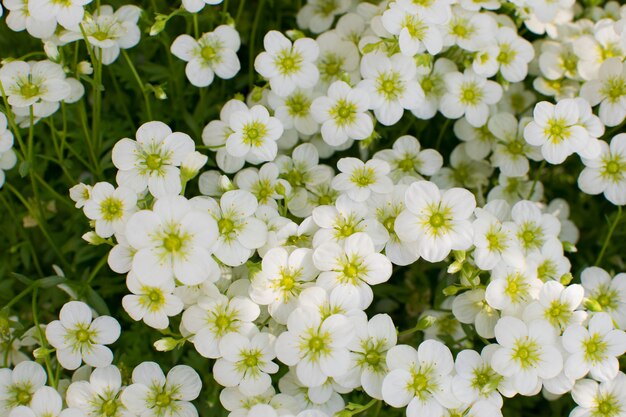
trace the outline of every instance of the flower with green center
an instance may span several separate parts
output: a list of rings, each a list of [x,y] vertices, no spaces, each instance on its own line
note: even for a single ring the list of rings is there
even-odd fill
[[[490,359],[495,350],[496,345],[492,345],[483,349],[480,354],[474,350],[468,349],[458,352],[455,363],[456,374],[454,377],[452,385],[452,390],[455,396],[461,401],[468,404],[478,401],[487,401],[495,405],[500,405],[502,400],[500,395],[497,389],[504,378],[493,370],[490,364]]]
[[[408,242],[417,242],[418,254],[429,262],[437,262],[443,260],[451,250],[465,250],[469,248],[472,242],[471,232],[472,228],[468,219],[472,214],[476,204],[474,196],[467,190],[455,188],[442,192],[434,183],[426,181],[419,181],[411,184],[406,191],[405,197],[406,209],[398,215],[395,224],[395,229],[400,240]]]
[[[329,86],[326,96],[319,97],[314,100],[311,107],[311,113],[316,122],[321,123],[321,134],[324,141],[333,146],[338,146],[346,143],[349,139],[362,140],[367,138],[373,133],[373,124],[371,118],[367,113],[370,102],[369,96],[361,90],[352,88],[343,81],[336,81]]]
[[[419,345],[418,350],[406,345],[399,345],[392,348],[387,352],[387,365],[390,371],[384,378],[382,386],[382,398],[393,407],[403,407],[408,405],[408,410],[415,415],[421,415],[428,412],[432,412],[436,414],[443,413],[446,408],[459,404],[444,393],[450,391],[451,378],[450,374],[454,366],[452,356],[448,348],[440,342],[433,340],[426,340]]]
[[[499,374],[511,379],[513,388],[523,395],[529,395],[535,391],[538,383],[543,379],[549,379],[557,376],[563,368],[563,359],[559,350],[556,346],[557,340],[557,332],[549,323],[543,320],[533,320],[528,324],[517,318],[510,316],[504,316],[498,320],[495,329],[496,338],[500,346],[493,354],[491,361],[492,368]]]
[[[479,75],[470,69],[467,69],[462,73],[454,71],[445,74],[444,79],[447,91],[441,98],[440,107],[440,111],[448,118],[456,119],[465,116],[465,118],[470,125],[477,128],[486,124],[489,114],[489,106],[498,102],[502,96],[502,86]]]
[[[255,59],[254,68],[259,74],[269,80],[272,92],[282,97],[286,97],[297,88],[302,88],[306,89],[314,87],[317,83],[319,78],[319,72],[315,62],[319,54],[319,47],[313,39],[307,38],[299,38],[293,42],[278,31],[272,30],[265,35],[264,40],[265,52],[260,53]]]
[[[66,75],[61,65],[52,62],[48,60],[26,62],[18,60],[5,63],[0,70],[0,78],[8,104],[28,115],[28,107],[33,106],[35,116],[48,116],[58,108],[58,103],[69,97],[71,90],[70,85],[66,80]],[[46,17],[45,21],[49,21],[51,17]],[[45,109],[47,105],[51,110]]]
[[[237,55],[240,45],[240,37],[238,31],[228,25],[220,25],[211,32],[205,33],[197,40],[190,36],[185,34],[178,36],[172,44],[171,51],[174,56],[186,62],[185,73],[191,84],[197,87],[205,87],[211,85],[216,75],[223,79],[232,79],[239,71],[241,66]]]
[[[126,282],[131,294],[125,295],[122,300],[122,304],[127,313],[136,321],[142,320],[147,325],[153,328],[160,329],[166,328],[169,324],[169,317],[177,315],[182,311],[183,305],[181,300],[172,294],[175,287],[174,281],[170,281],[157,285],[148,277],[137,276],[133,271],[128,276]]]
[[[222,338],[220,345],[221,358],[217,360],[213,368],[213,374],[217,382],[226,387],[238,387],[245,396],[255,396],[261,394],[271,387],[270,374],[276,373],[279,368],[273,361],[275,354],[269,333],[260,333],[256,330],[248,337],[235,333],[231,333]]]
[[[154,121],[143,124],[136,132],[136,141],[126,138],[122,139],[116,143],[113,149],[112,158],[114,164],[118,169],[117,181],[119,185],[127,187],[139,194],[147,188],[154,197],[161,197],[167,195],[178,195],[182,189],[179,167],[188,155],[194,152],[195,145],[191,137],[183,133],[177,132],[173,133],[169,127],[162,122]]]
[[[182,321],[186,329],[195,334],[193,341],[196,350],[203,356],[209,358],[216,358],[220,357],[219,343],[224,336],[232,332],[244,334],[254,326],[252,322],[257,318],[260,312],[259,306],[248,298],[239,296],[230,299],[220,294],[214,287],[215,294],[201,298],[198,303],[185,310],[182,317]]]
[[[617,359],[626,352],[626,332],[615,328],[611,317],[604,312],[593,314],[586,327],[580,324],[572,325],[566,328],[563,334],[563,346],[570,355],[565,364],[565,375],[570,378],[579,379],[590,373],[591,377],[599,381],[608,381],[614,379],[619,371],[619,363]]]
[[[276,141],[280,138],[284,131],[282,123],[276,117],[270,117],[268,110],[263,105],[256,105],[249,109],[237,111],[230,117],[230,126],[232,131],[226,140],[226,150],[232,157],[239,158],[246,158],[255,157],[255,163],[273,160],[276,156],[277,148]]]
[[[121,374],[118,368],[114,365],[94,369],[88,381],[78,381],[74,382],[68,386],[66,400],[69,407],[80,410],[88,417],[120,417],[127,413],[126,407],[122,403],[120,397],[122,382]]]
[[[312,285],[312,281],[318,275],[312,261],[312,250],[303,248],[298,248],[289,253],[283,248],[271,248],[263,258],[261,271],[256,274],[251,284],[250,296],[252,300],[261,305],[268,305],[270,315],[279,323],[286,324],[290,313],[297,307],[298,297],[303,289]]]
[[[348,157],[338,161],[337,166],[340,172],[332,181],[333,188],[341,192],[345,192],[350,199],[356,202],[365,202],[373,193],[382,194],[386,194],[392,191],[393,183],[387,175],[390,170],[389,164],[384,161],[376,159],[371,159],[365,163],[356,158]]]
[[[178,365],[171,368],[166,377],[155,362],[143,362],[133,370],[132,379],[132,384],[125,388],[121,395],[121,401],[130,413],[137,415],[148,413],[156,417],[164,417],[175,415],[190,417],[192,415],[188,408],[193,407],[190,402],[198,397],[202,387],[202,383],[199,376],[191,367],[184,365]]]
[[[560,164],[570,155],[575,152],[586,158],[595,158],[599,155],[601,147],[597,139],[603,132],[602,128],[595,129],[595,123],[602,123],[592,114],[589,104],[585,99],[561,99],[556,105],[546,102],[541,102],[536,105],[533,113],[534,119],[524,127],[524,138],[530,145],[541,146],[541,152],[546,161],[552,164]],[[588,120],[583,123],[579,120],[585,114],[589,114]]]
[[[527,306],[523,314],[523,318],[528,321],[535,319],[542,319],[547,321],[556,329],[560,332],[569,326],[575,324],[581,324],[587,317],[586,312],[578,310],[583,301],[584,295],[584,288],[578,284],[572,284],[566,287],[556,281],[548,281],[542,286],[538,295],[538,299]]]
[[[313,254],[313,261],[316,267],[322,271],[317,281],[318,285],[329,290],[338,287],[354,289],[359,295],[361,308],[366,308],[372,302],[373,294],[370,285],[375,285],[387,281],[391,274],[391,263],[386,257],[376,252],[372,240],[367,234],[359,232],[351,235],[343,241],[343,247],[332,241],[320,244]]]
[[[502,262],[493,269],[490,281],[486,289],[485,298],[491,307],[505,312],[508,314],[519,314],[529,302],[536,298],[543,284],[536,276],[535,272],[532,268],[524,267],[523,268],[510,266],[506,262]]]
[[[0,399],[0,407],[4,410],[10,410],[20,406],[30,406],[35,392],[45,385],[47,376],[41,365],[29,360],[18,363],[13,369],[5,369],[3,374],[4,382]]]
[[[86,216],[90,219],[95,221],[96,233],[103,238],[108,238],[114,234],[123,232],[127,221],[131,214],[137,210],[137,194],[130,188],[123,186],[116,188],[112,185],[106,182],[99,182],[93,186],[88,200],[86,201],[83,209]]]
[[[96,367],[109,365],[114,357],[111,350],[105,346],[114,342],[118,339],[120,332],[120,325],[114,318],[107,316],[100,316],[92,321],[92,313],[90,308],[84,303],[76,301],[70,301],[63,306],[60,312],[60,320],[51,321],[46,328],[46,337],[51,345],[56,348],[56,353],[59,363],[66,369],[77,369],[83,361],[89,365]]]
[[[577,381],[571,392],[573,400],[579,405],[572,412],[578,415],[588,415],[594,417],[617,417],[623,415],[626,410],[626,375],[620,371],[613,379],[605,381],[599,383],[590,379],[584,379]]]
[[[607,200],[616,205],[626,205],[626,196],[623,190],[626,183],[626,134],[622,133],[613,137],[609,145],[602,141],[600,155],[598,159],[582,159],[586,167],[581,173],[578,179],[578,184],[581,190],[588,194],[595,195],[603,193]]]
[[[280,334],[275,344],[277,358],[286,365],[295,367],[298,378],[304,386],[317,387],[325,383],[329,377],[339,377],[345,375],[350,365],[349,361],[345,360],[348,356],[347,345],[354,335],[352,326],[346,316],[339,314],[334,314],[324,319],[320,317],[318,310],[310,307],[299,307],[290,314],[287,326],[287,331]]]

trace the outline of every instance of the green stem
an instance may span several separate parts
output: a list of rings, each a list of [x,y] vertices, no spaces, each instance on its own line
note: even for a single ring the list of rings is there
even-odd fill
[[[532,197],[536,187],[539,178],[546,165],[546,160],[543,160],[539,168],[536,172],[531,188],[526,198],[526,200],[530,200]]]
[[[198,14],[196,13],[193,14],[193,18],[194,34],[196,39],[200,38],[199,29]]]
[[[241,16],[244,9],[245,3],[246,3],[245,0],[240,0],[239,3],[239,5],[235,19],[235,26],[239,21]]]
[[[33,288],[32,303],[32,311],[34,324],[37,330],[39,338],[40,344],[44,349],[48,348],[45,336],[39,324],[38,318],[37,303],[38,287]],[[51,386],[56,389],[57,387],[57,381],[55,375],[52,371],[52,367],[50,361],[49,354],[44,355],[44,360],[46,367],[49,381]]]
[[[443,137],[447,131],[448,127],[451,122],[451,119],[446,119],[446,120],[440,130],[437,139],[435,146],[435,149],[439,151],[440,147]]]
[[[143,82],[129,56],[126,51],[127,50],[122,49],[122,53],[126,61],[130,68],[133,75],[136,80],[143,95],[145,103],[148,120],[152,120],[152,113],[151,108],[150,101]]]
[[[258,6],[256,10],[256,14],[254,19],[251,33],[250,37],[249,50],[249,85],[251,91],[254,83],[254,65],[255,53],[256,37],[260,20],[262,15],[265,8],[265,0],[259,0]]]
[[[617,226],[620,220],[622,213],[622,206],[618,206],[618,210],[614,220],[610,227],[600,252],[595,262],[595,266],[599,266],[608,247],[608,245]]]

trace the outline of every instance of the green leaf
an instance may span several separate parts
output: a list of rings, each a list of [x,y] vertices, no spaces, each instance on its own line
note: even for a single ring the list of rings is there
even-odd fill
[[[40,288],[48,288],[56,286],[59,284],[67,281],[67,278],[59,276],[49,276],[51,277],[46,277],[38,280],[34,283]]]
[[[91,287],[87,287],[86,294],[86,300],[89,305],[93,308],[101,315],[110,315],[108,307],[106,303],[98,293]]]

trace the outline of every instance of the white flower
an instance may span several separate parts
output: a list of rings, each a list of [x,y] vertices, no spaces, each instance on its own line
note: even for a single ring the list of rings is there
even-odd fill
[[[363,79],[356,87],[367,92],[370,98],[369,105],[380,123],[387,126],[397,123],[403,115],[404,109],[413,109],[419,106],[424,94],[416,79],[416,66],[414,61],[410,58],[401,54],[396,54],[390,57],[380,52],[366,54],[362,59],[360,68]]]
[[[454,298],[452,306],[452,312],[459,322],[467,324],[475,324],[477,335],[489,339],[495,337],[494,331],[495,325],[499,317],[498,311],[490,307],[485,298],[485,289],[476,289],[462,293]]]
[[[508,224],[513,227],[517,245],[525,254],[538,253],[549,240],[557,241],[561,226],[559,220],[551,214],[547,213],[542,213],[536,204],[525,200],[519,202],[514,205],[511,211],[511,215],[514,225]]]
[[[312,104],[314,99],[320,95],[312,90],[295,89],[293,92],[286,96],[280,96],[271,91],[268,96],[268,102],[275,112],[274,116],[282,123],[285,129],[294,129],[304,135],[311,135],[319,132],[319,126],[314,118]]]
[[[214,31],[204,34],[197,40],[188,35],[184,34],[177,37],[172,44],[171,49],[172,54],[186,62],[185,73],[190,82],[197,87],[206,87],[213,82],[215,74],[222,79],[232,79],[239,71],[241,66],[237,55],[240,45],[239,33],[233,27],[226,25],[220,25]]]
[[[113,63],[118,57],[121,49],[128,49],[134,47],[140,41],[140,31],[137,23],[142,10],[138,6],[128,5],[123,6],[114,12],[112,7],[108,5],[103,5],[92,15],[88,15],[81,24],[84,32],[89,42],[89,45],[93,47],[95,56],[105,65]],[[79,40],[84,38],[82,31],[77,27],[73,30],[61,34],[59,38],[61,42],[65,43]]]
[[[217,383],[227,387],[233,387],[237,386],[242,393],[247,396],[254,396],[264,393],[272,384],[270,374],[276,373],[280,367],[271,361],[275,358],[272,336],[267,333],[260,333],[256,330],[249,338],[237,333],[226,334],[220,341],[220,350],[223,356],[216,361],[212,371]]]
[[[54,34],[57,24],[56,20],[50,16],[46,16],[44,20],[38,20],[31,15],[28,10],[29,0],[4,0],[3,4],[10,13],[6,16],[6,25],[12,30],[17,32],[27,30],[28,34],[36,38],[43,39],[48,39]]]
[[[611,277],[605,270],[597,267],[589,267],[581,272],[581,282],[585,290],[585,296],[591,300],[597,302],[601,310],[609,314],[615,322],[618,328],[626,330],[626,273],[617,274],[615,277]]]
[[[182,318],[182,323],[186,329],[195,335],[192,340],[197,351],[203,356],[209,358],[218,358],[222,356],[219,343],[223,337],[230,333],[248,334],[255,326],[252,322],[257,319],[260,313],[259,306],[246,297],[238,296],[231,299],[219,293],[216,288],[210,296],[202,296],[196,303],[184,311]]]
[[[238,171],[245,165],[245,158],[231,156],[227,151],[225,145],[228,138],[233,132],[229,124],[231,115],[240,111],[248,111],[248,108],[243,101],[236,99],[232,99],[225,103],[220,112],[220,120],[213,120],[205,126],[202,132],[202,139],[204,144],[213,150],[216,150],[216,161],[219,168],[227,173],[233,173]]]
[[[269,314],[279,323],[286,324],[290,313],[298,306],[298,297],[303,289],[312,285],[312,281],[317,277],[318,272],[313,263],[311,250],[306,248],[298,248],[289,253],[282,247],[276,247],[268,251],[263,257],[261,270],[252,279],[250,290],[250,296],[253,301],[261,305],[268,305]]]
[[[315,86],[319,78],[319,71],[315,65],[315,61],[319,54],[319,47],[313,39],[307,38],[301,38],[292,43],[288,38],[278,31],[272,30],[267,33],[264,38],[264,45],[265,51],[258,55],[254,64],[255,70],[262,76],[268,79],[272,91],[280,96],[287,96],[296,88],[311,88]]]
[[[418,106],[410,110],[417,117],[421,119],[430,119],[434,117],[440,106],[440,100],[446,91],[444,78],[447,73],[456,72],[457,68],[454,62],[445,58],[439,58],[433,63],[431,72],[424,74],[417,74],[417,80],[425,96],[420,97],[420,102]]]
[[[119,369],[113,365],[106,366],[94,369],[90,376],[88,381],[79,381],[73,382],[68,388],[65,398],[69,407],[75,408],[80,410],[88,417],[98,417],[104,414],[110,417],[131,417],[132,415],[121,402],[120,395],[122,388],[122,378]]]
[[[555,105],[548,102],[541,102],[536,105],[533,112],[533,120],[524,128],[524,137],[529,144],[536,146],[541,146],[542,155],[550,164],[560,164],[570,155],[575,152],[593,158],[599,153],[599,147],[596,139],[591,137],[585,126],[580,123],[580,112],[577,101],[573,99],[562,99]],[[598,148],[598,152],[589,152],[590,147]]]
[[[495,335],[500,347],[493,355],[491,364],[494,370],[504,376],[511,379],[512,387],[522,395],[533,395],[540,390],[542,379],[549,379],[558,375],[563,368],[563,360],[560,350],[556,347],[557,339],[557,332],[548,322],[541,320],[532,321],[528,324],[514,317],[508,316],[501,318],[495,326]]]
[[[75,208],[82,208],[85,204],[90,198],[92,187],[91,185],[87,185],[82,183],[80,183],[70,188],[69,193],[70,197],[75,203]]]
[[[280,361],[289,366],[295,366],[299,380],[306,386],[315,387],[324,384],[328,377],[340,377],[348,371],[349,363],[349,356],[347,345],[353,337],[352,325],[346,316],[339,314],[333,314],[323,320],[319,313],[309,308],[302,307],[293,311],[288,318],[287,331],[280,334],[275,345],[277,357]]]
[[[90,197],[85,203],[83,210],[88,218],[95,221],[95,226],[96,232],[100,237],[107,238],[111,236],[115,233],[123,233],[127,221],[132,213],[136,211],[137,197],[136,193],[129,188],[122,186],[115,188],[110,184],[106,182],[99,182],[93,186],[90,192]]]
[[[504,175],[516,177],[522,176],[527,174],[529,170],[529,165],[528,158],[535,160],[541,160],[541,153],[539,149],[528,144],[524,139],[523,133],[526,122],[524,119],[518,123],[517,119],[511,113],[498,113],[490,118],[488,122],[488,127],[491,132],[497,139],[494,148],[492,159],[494,166],[499,168]]]
[[[609,58],[600,66],[598,78],[590,80],[581,87],[580,96],[587,100],[591,106],[600,105],[598,114],[602,122],[607,126],[616,126],[620,124],[626,116],[626,64],[622,62],[620,58]]]
[[[187,285],[196,285],[207,280],[214,281],[218,279],[218,266],[211,256],[211,249],[217,239],[218,229],[216,222],[208,213],[197,210],[184,196],[171,196],[155,200],[152,210],[142,210],[132,215],[126,226],[126,236],[131,247],[138,251],[133,255],[132,268],[141,281],[159,284],[176,279]]]
[[[228,124],[232,132],[228,136],[225,143],[227,152],[233,157],[238,158],[246,158],[249,162],[256,163],[267,161],[272,161],[276,156],[278,148],[276,142],[283,133],[283,127],[280,121],[274,117],[270,116],[268,111],[263,105],[256,105],[249,109],[245,108],[238,111],[233,112],[230,116]]]
[[[467,349],[458,353],[455,362],[455,366],[456,374],[453,378],[452,385],[452,390],[455,396],[465,404],[469,404],[479,401],[486,401],[498,408],[502,407],[503,401],[501,396],[497,389],[503,378],[494,371],[491,366],[491,361],[493,354],[497,349],[497,345],[492,344],[484,347],[480,354],[475,350]]]
[[[17,162],[17,155],[13,149],[14,139],[12,132],[7,127],[7,119],[4,113],[0,113],[0,187],[1,189],[5,181],[5,175],[4,171],[8,170],[14,167]]]
[[[320,80],[322,85],[326,85],[340,79],[345,74],[349,75],[351,81],[355,82],[360,79],[359,69],[360,59],[359,51],[354,43],[349,40],[342,38],[338,32],[342,18],[338,22],[336,31],[329,31],[322,34],[316,39],[320,49],[320,53],[317,62],[318,69],[320,73]]]
[[[472,227],[469,219],[476,206],[475,197],[466,189],[454,188],[441,192],[434,183],[426,181],[418,181],[409,186],[405,195],[406,210],[399,214],[395,222],[395,230],[400,239],[408,242],[417,241],[418,251],[421,257],[430,262],[442,261],[452,250],[467,250],[472,244]]]
[[[396,2],[390,4],[381,17],[382,24],[386,30],[393,35],[398,35],[398,47],[404,56],[412,57],[419,53],[427,52],[432,55],[436,55],[442,50],[443,42],[443,37],[438,25],[431,21],[423,14],[417,14],[405,9]]]
[[[368,321],[364,315],[357,316],[354,321],[355,336],[349,345],[352,368],[348,375],[356,380],[356,385],[362,386],[364,391],[370,396],[377,399],[382,399],[382,388],[383,380],[388,371],[385,359],[388,351],[397,343],[397,332],[391,317],[385,314],[377,314]],[[341,384],[346,377],[337,379]]]
[[[443,29],[444,39],[444,45],[449,46],[456,45],[468,51],[477,51],[483,46],[493,42],[493,34],[496,30],[496,22],[491,15],[483,13],[474,13],[469,11],[464,7],[466,3],[476,4],[472,1],[462,3],[462,7],[454,6],[451,18],[447,23]]]
[[[486,47],[481,49],[477,54],[473,62],[472,69],[479,75],[486,77],[492,77],[499,71],[505,80],[511,82],[519,82],[526,78],[528,71],[528,65],[534,56],[534,50],[530,42],[519,36],[515,29],[508,27],[501,27],[496,30],[494,39]]]
[[[384,194],[391,192],[393,188],[393,182],[386,176],[389,172],[389,166],[385,161],[378,159],[371,159],[364,163],[357,158],[348,157],[340,159],[337,163],[337,167],[340,173],[336,175],[332,182],[332,187],[338,191],[346,193],[349,198],[356,202],[365,202],[373,193]]]
[[[427,2],[418,2],[411,0],[396,0],[397,5],[413,15],[417,14],[423,16],[429,22],[437,24],[444,24],[450,19],[451,13],[451,9],[450,5],[453,1],[449,0],[435,0]]]
[[[32,397],[31,403],[29,407],[21,405],[15,408],[9,413],[9,417],[83,417],[84,415],[80,410],[71,408],[62,409],[63,403],[61,396],[57,390],[51,387],[43,386],[36,391]]]
[[[563,346],[570,354],[565,363],[564,371],[566,376],[573,379],[579,379],[590,373],[591,377],[599,381],[607,382],[618,376],[619,368],[618,358],[626,352],[626,332],[615,329],[611,317],[606,313],[601,312],[593,315],[589,321],[586,327],[579,324],[573,324],[565,329],[562,340]]]
[[[184,9],[191,13],[196,13],[203,9],[205,5],[214,5],[221,4],[224,0],[183,0],[182,5]]]
[[[535,319],[542,319],[547,321],[560,332],[564,330],[566,331],[575,325],[579,325],[583,323],[587,317],[587,312],[580,310],[576,310],[582,305],[584,294],[584,288],[578,284],[572,284],[566,287],[555,281],[547,281],[540,289],[537,300],[529,304],[525,309],[522,316],[527,323]]]
[[[514,232],[510,224],[503,223],[510,216],[510,207],[504,200],[495,200],[488,203],[482,208],[476,208],[476,219],[473,223],[474,235],[474,261],[479,268],[485,270],[492,270],[504,259],[514,263],[519,260],[523,256],[517,248],[514,241]]]
[[[25,361],[16,365],[13,370],[6,368],[0,368],[0,413],[5,416],[14,408],[20,406],[31,406],[34,393],[46,384],[47,376],[42,366],[35,362],[31,361]]]
[[[355,233],[344,240],[343,247],[333,242],[326,242],[317,247],[313,255],[313,261],[315,265],[321,272],[316,283],[329,291],[337,287],[352,287],[358,291],[362,309],[368,308],[374,298],[370,285],[376,285],[387,281],[391,277],[392,265],[388,258],[381,254],[376,252],[371,238],[365,233]]]
[[[331,146],[338,146],[346,143],[349,139],[362,140],[368,138],[373,132],[373,120],[367,111],[370,105],[370,98],[363,90],[353,89],[343,81],[336,81],[328,87],[327,96],[317,97],[311,106],[311,112],[316,121],[321,124],[321,134],[324,141]]]
[[[193,152],[195,146],[193,140],[186,134],[172,131],[164,122],[154,121],[142,124],[136,132],[136,141],[126,138],[122,139],[115,144],[112,153],[112,162],[119,170],[116,177],[118,184],[127,186],[139,194],[148,188],[151,194],[156,197],[179,194],[182,189],[179,167],[187,155]]]
[[[440,153],[433,149],[422,149],[419,141],[414,137],[409,135],[405,135],[398,138],[392,146],[392,149],[384,149],[374,154],[374,159],[380,159],[388,163],[390,167],[390,171],[389,176],[397,183],[407,176],[418,178],[422,175],[429,176],[435,174],[443,166],[443,158]]]
[[[216,257],[222,262],[229,266],[239,266],[246,262],[252,255],[255,249],[262,247],[267,241],[267,227],[263,221],[254,217],[258,204],[255,197],[249,192],[244,190],[233,190],[225,193],[220,199],[219,204],[214,200],[207,198],[196,198],[192,200],[198,209],[207,211],[217,223],[218,229],[218,235],[216,239],[211,241],[212,249]]]
[[[137,321],[142,320],[147,325],[153,328],[160,329],[164,329],[168,327],[169,323],[169,317],[178,315],[183,309],[183,303],[177,296],[172,295],[175,285],[173,280],[168,280],[160,283],[156,282],[150,282],[150,277],[145,277],[141,281],[138,275],[131,271],[127,276],[126,283],[129,290],[132,294],[125,295],[122,300],[122,304],[125,310],[133,320]]]
[[[447,90],[441,99],[440,106],[441,113],[448,118],[457,119],[464,115],[469,123],[473,126],[479,127],[485,124],[489,115],[489,110],[488,105],[496,104],[502,98],[502,87],[498,84],[474,73],[473,71],[468,69],[464,73],[456,72],[447,73],[444,78]]]
[[[471,189],[481,189],[489,184],[489,179],[494,169],[492,165],[486,161],[481,159],[475,159],[469,156],[466,149],[469,147],[468,143],[460,143],[451,151],[449,166],[442,168],[431,177],[431,180],[441,188],[444,189],[455,187],[461,187]]]
[[[176,365],[168,372],[167,377],[155,362],[143,362],[132,371],[132,384],[125,388],[121,395],[122,402],[132,414],[140,416],[169,417],[173,416],[186,417],[196,417],[198,413],[190,401],[198,398],[202,385],[199,375],[190,367],[185,365]]]
[[[424,415],[443,415],[445,408],[452,407],[459,405],[452,395],[450,374],[454,367],[453,359],[449,349],[440,342],[433,340],[427,340],[420,344],[417,351],[412,347],[407,345],[399,345],[392,348],[387,352],[387,365],[390,371],[384,379],[382,386],[382,396],[385,402],[394,407],[402,407],[407,406],[407,417],[416,417]]]
[[[583,162],[586,167],[581,173],[578,179],[578,185],[581,190],[588,194],[595,195],[603,193],[607,200],[616,205],[626,205],[626,134],[622,133],[613,137],[609,146],[605,141],[600,141],[600,145],[601,149],[599,157],[591,159],[583,158]]]
[[[529,302],[536,300],[543,284],[537,277],[535,271],[523,264],[515,266],[502,262],[496,266],[492,272],[490,281],[486,288],[485,299],[491,307],[502,311],[508,315],[520,315]]]
[[[288,182],[278,178],[279,174],[279,170],[276,164],[272,163],[266,163],[258,170],[255,168],[249,168],[239,171],[234,178],[235,185],[240,189],[248,191],[254,195],[260,205],[267,205],[276,208],[276,200],[283,199],[285,195],[289,195],[291,190]],[[281,193],[277,192],[281,189]]]
[[[94,367],[108,366],[113,358],[112,352],[106,345],[114,343],[120,336],[120,325],[114,318],[107,316],[100,316],[92,321],[92,313],[90,308],[87,304],[77,301],[70,301],[61,308],[59,320],[52,321],[45,328],[46,337],[51,345],[56,348],[56,355],[59,362],[65,369],[73,370],[78,368],[83,361]]]
[[[58,64],[48,61],[29,62],[19,61],[12,61],[3,65],[0,69],[0,81],[7,96],[8,103],[15,108],[26,108],[33,105],[33,112],[41,117],[48,116],[58,109],[59,103],[70,95],[71,87],[67,81],[62,67]]]
[[[343,14],[349,10],[351,4],[350,0],[308,0],[306,4],[298,11],[297,18],[298,26],[303,29],[308,29],[315,33],[321,33],[326,31],[331,27],[335,17]]]
[[[598,417],[608,417],[617,416],[622,417],[626,408],[626,376],[623,372],[619,372],[615,379],[600,383],[590,379],[585,379],[578,381],[572,390],[571,396],[578,405],[570,415],[573,417],[585,417],[589,416]]]
[[[28,0],[28,11],[36,20],[45,21],[52,18],[57,21],[60,25],[69,30],[76,30],[83,19],[84,15],[84,6],[90,3],[93,0],[65,0],[62,2],[55,0]]]

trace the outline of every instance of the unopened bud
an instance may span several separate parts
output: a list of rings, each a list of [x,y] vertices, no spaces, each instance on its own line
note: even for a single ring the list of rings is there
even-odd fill
[[[87,75],[91,75],[93,72],[93,68],[91,64],[89,62],[85,61],[81,61],[77,66],[77,70],[79,74]]]
[[[598,302],[597,300],[588,298],[583,301],[583,304],[584,308],[590,311],[595,312],[599,312],[603,310],[602,306]]]
[[[156,341],[153,345],[156,350],[158,351],[165,352],[173,350],[177,348],[180,342],[180,341],[171,337],[166,337]]]
[[[187,182],[196,176],[200,170],[208,161],[208,157],[204,155],[197,151],[188,154],[183,161],[180,168],[181,176],[183,182]]]
[[[92,245],[100,245],[108,242],[107,241],[107,240],[99,236],[96,232],[92,231],[85,233],[82,237],[82,239]]]
[[[443,289],[443,294],[447,296],[451,296],[457,294],[461,287],[455,285],[451,285]]]
[[[569,285],[572,280],[573,280],[573,275],[569,272],[562,275],[559,280],[560,283],[565,286]]]
[[[33,351],[33,356],[37,359],[39,359],[47,357],[51,352],[50,350],[44,347],[39,347]]]
[[[294,41],[305,37],[305,35],[302,31],[296,30],[288,30],[286,33],[287,37]]]
[[[59,53],[57,45],[49,41],[45,41],[47,42],[44,42],[44,50],[48,58],[52,61],[57,62],[59,57]]]
[[[571,253],[575,253],[577,252],[577,248],[576,247],[573,243],[567,242],[563,242],[563,247],[565,251]]]
[[[420,318],[416,326],[417,330],[424,330],[432,326],[436,321],[436,317],[429,315],[427,315],[421,318]]]

